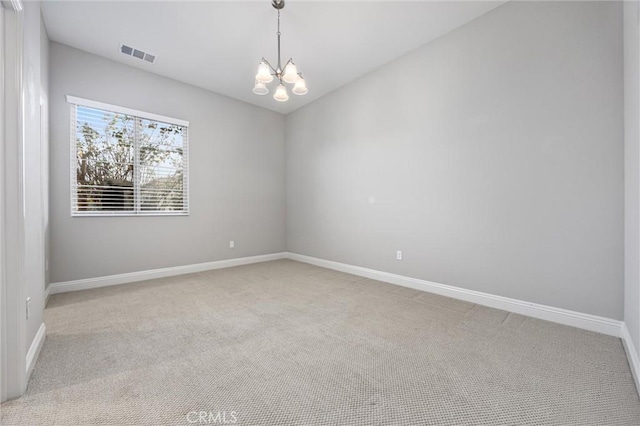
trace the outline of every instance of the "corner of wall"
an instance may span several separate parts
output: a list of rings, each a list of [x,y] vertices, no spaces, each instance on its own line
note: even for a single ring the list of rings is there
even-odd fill
[[[623,16],[624,48],[624,166],[625,204],[624,208],[625,222],[624,226],[625,252],[624,258],[625,280],[624,296],[625,346],[629,355],[634,360],[630,364],[637,380],[638,374],[638,359],[640,347],[640,117],[640,37],[640,3],[636,1],[624,2]]]

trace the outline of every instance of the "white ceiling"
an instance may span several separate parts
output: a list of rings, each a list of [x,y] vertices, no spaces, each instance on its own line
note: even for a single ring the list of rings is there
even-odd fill
[[[250,1],[124,1],[45,1],[42,5],[44,19],[50,39],[91,53],[197,86],[262,107],[286,114],[326,94],[368,72],[470,21],[504,3],[504,1],[412,1],[363,1],[339,2],[287,0],[281,16],[282,62],[292,57],[305,77],[310,92],[304,96],[290,95],[289,102],[277,102],[270,96],[257,96],[251,92],[257,67],[263,56],[273,64],[277,61],[276,26],[277,13],[268,0]],[[121,42],[158,56],[156,62],[151,64],[118,52]]]

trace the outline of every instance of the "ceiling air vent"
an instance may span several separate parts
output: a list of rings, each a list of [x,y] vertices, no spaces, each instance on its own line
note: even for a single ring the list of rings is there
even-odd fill
[[[154,63],[156,56],[132,47],[122,44],[120,47],[120,52],[128,56],[132,56],[142,60],[144,60],[150,63]]]

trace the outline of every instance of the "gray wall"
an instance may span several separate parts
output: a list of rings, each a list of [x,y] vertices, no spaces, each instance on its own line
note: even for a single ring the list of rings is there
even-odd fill
[[[50,207],[51,229],[51,282],[57,282],[277,252],[285,250],[284,223],[285,216],[284,187],[284,116],[257,107],[80,51],[57,43],[51,43],[50,109],[51,121],[51,200]],[[67,94],[182,119],[190,120],[190,215],[186,217],[70,217],[70,160],[69,107],[65,100]],[[236,249],[229,249],[229,240],[236,240]]]
[[[627,326],[636,350],[640,350],[640,125],[640,32],[638,26],[639,7],[637,1],[624,2],[624,80],[625,90],[624,99],[625,121],[625,269],[624,320]]]
[[[286,121],[287,170],[287,245],[288,251],[616,319],[623,318],[623,138],[622,5],[618,2],[511,2],[287,116]],[[395,250],[404,250],[404,261],[395,261]]]

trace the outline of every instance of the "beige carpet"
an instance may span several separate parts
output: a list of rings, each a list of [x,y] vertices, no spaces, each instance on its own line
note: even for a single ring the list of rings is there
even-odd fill
[[[2,405],[2,425],[152,425],[223,424],[262,425],[640,425],[640,405],[620,339],[614,338],[303,264],[284,260],[203,273],[52,296],[45,313],[48,335],[25,397]]]

